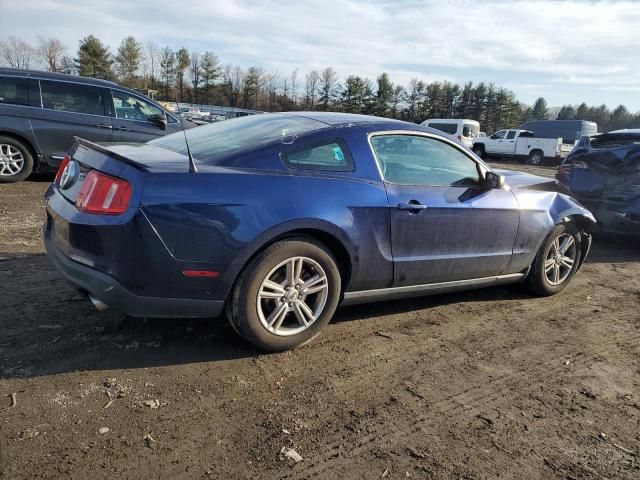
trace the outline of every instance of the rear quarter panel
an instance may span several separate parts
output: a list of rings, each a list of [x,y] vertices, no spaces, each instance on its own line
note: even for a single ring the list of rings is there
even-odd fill
[[[340,241],[349,254],[352,267],[348,289],[362,289],[389,286],[392,279],[392,261],[389,237],[390,230],[387,198],[383,184],[348,176],[296,171],[266,171],[229,169],[201,166],[198,173],[190,175],[158,174],[150,175],[145,184],[142,209],[171,254],[180,261],[205,262],[224,272],[221,279],[226,295],[234,280],[248,260],[269,243],[290,232],[304,230],[317,230],[331,235]]]

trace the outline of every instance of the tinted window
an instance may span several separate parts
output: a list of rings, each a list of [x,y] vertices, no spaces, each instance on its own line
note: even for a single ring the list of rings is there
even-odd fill
[[[514,139],[516,134],[516,131],[512,130],[507,133],[506,139]]]
[[[312,146],[295,151],[289,152],[284,155],[285,160],[288,166],[296,168],[316,169],[320,170],[343,171],[349,171],[353,170],[353,163],[349,152],[346,146],[341,142],[332,142],[319,145]]]
[[[0,77],[0,103],[4,104],[23,105],[28,105],[28,79],[24,78],[12,77]]]
[[[154,105],[135,96],[127,93],[115,90],[112,90],[112,94],[115,112],[117,118],[125,119],[129,120],[148,121],[150,116],[155,115],[162,114],[162,110]]]
[[[465,137],[475,139],[473,138],[478,138],[479,134],[479,126],[474,124],[464,124],[463,127],[463,131],[462,135]]]
[[[493,136],[494,138],[499,139],[504,139],[506,132],[505,130],[503,130],[496,132]]]
[[[303,117],[281,114],[259,114],[218,122],[187,130],[186,134],[193,157],[198,161],[216,164],[228,156],[263,145],[270,143],[279,142],[285,144],[294,144],[299,135],[314,130],[327,127],[325,123]],[[186,155],[185,134],[181,131],[176,133],[150,141],[149,144],[171,150]]]
[[[457,124],[449,123],[429,123],[428,126],[429,127],[439,130],[452,135],[456,134],[458,129],[458,125]]]
[[[371,141],[386,180],[393,183],[439,186],[468,186],[477,184],[479,180],[479,173],[476,163],[458,149],[444,142],[427,137],[403,135],[374,136]]]
[[[61,111],[97,115],[105,115],[105,105],[102,88],[72,83],[40,80],[43,108]]]

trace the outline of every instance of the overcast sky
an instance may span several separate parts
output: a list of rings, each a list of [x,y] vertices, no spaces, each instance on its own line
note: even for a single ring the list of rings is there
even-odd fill
[[[196,51],[214,50],[223,62],[244,66],[257,65],[286,72],[298,68],[300,76],[309,70],[332,66],[342,78],[352,73],[373,78],[382,71],[389,71],[394,81],[406,84],[410,79],[491,82],[513,89],[522,101],[531,103],[539,96],[544,96],[552,106],[585,101],[591,104],[626,105],[634,112],[640,109],[640,1],[478,0],[225,0],[0,0],[0,37],[14,35],[35,42],[37,34],[59,37],[74,54],[80,38],[92,33],[115,50],[124,36],[131,35],[142,41],[150,40],[176,49],[183,46]]]

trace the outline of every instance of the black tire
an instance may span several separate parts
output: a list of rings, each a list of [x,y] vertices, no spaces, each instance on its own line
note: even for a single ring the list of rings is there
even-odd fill
[[[538,252],[532,265],[526,281],[527,287],[536,294],[544,296],[549,296],[554,295],[562,291],[570,282],[580,265],[582,249],[581,246],[581,236],[579,231],[575,224],[571,223],[565,223],[556,226],[547,237]],[[551,283],[545,271],[545,262],[556,239],[565,235],[570,235],[573,239],[575,243],[575,255],[572,267],[565,279],[560,283],[556,285]]]
[[[529,155],[527,163],[531,165],[538,166],[543,164],[544,160],[544,153],[540,150],[532,150]]]
[[[474,145],[473,147],[473,151],[476,155],[482,159],[484,159],[486,155],[484,145]]]
[[[337,307],[341,292],[341,277],[335,260],[329,251],[321,244],[305,237],[280,241],[270,246],[258,255],[247,265],[238,279],[227,305],[227,316],[234,330],[242,337],[260,349],[267,351],[282,351],[298,347],[312,340],[330,321]],[[268,330],[260,319],[258,311],[258,294],[262,284],[272,270],[283,262],[294,257],[305,257],[317,263],[325,273],[328,287],[326,301],[316,320],[299,333],[286,336],[278,335]]]
[[[18,150],[22,155],[23,161],[21,169],[14,174],[0,174],[0,183],[12,183],[24,180],[32,173],[34,166],[34,160],[29,148],[21,142],[11,137],[0,136],[0,146],[4,145],[11,146]],[[0,147],[0,171],[2,171],[2,150]]]

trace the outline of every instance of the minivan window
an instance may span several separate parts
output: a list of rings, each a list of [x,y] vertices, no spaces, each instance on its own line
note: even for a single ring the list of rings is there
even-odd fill
[[[8,76],[6,77],[0,77],[0,104],[24,105],[28,105],[28,79],[26,78]]]
[[[148,121],[150,116],[155,115],[162,114],[162,110],[148,102],[145,101],[136,96],[117,90],[112,90],[112,94],[116,117],[122,119],[144,121]]]
[[[463,130],[462,135],[465,137],[473,139],[478,138],[479,134],[479,125],[465,123],[463,126]]]
[[[433,123],[429,123],[428,126],[429,127],[439,130],[451,135],[455,135],[456,134],[458,129],[458,125],[454,123],[439,123],[435,122]]]
[[[105,115],[105,103],[102,88],[68,82],[61,82],[44,80],[40,80],[43,108],[54,110],[77,113],[96,115]]]

